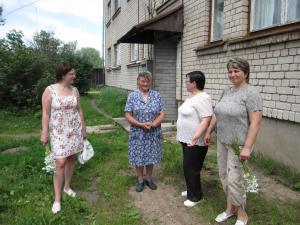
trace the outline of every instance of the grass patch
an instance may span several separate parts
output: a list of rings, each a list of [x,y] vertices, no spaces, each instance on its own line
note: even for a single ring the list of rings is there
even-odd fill
[[[105,86],[105,87],[100,88],[100,90],[99,97],[98,95],[95,99],[98,107],[105,111],[107,113],[108,113],[113,117],[123,117],[124,115],[124,109],[128,95],[128,91],[123,89],[112,87]]]
[[[41,128],[41,114],[40,112],[34,113],[33,111],[27,110],[2,110],[4,109],[0,110],[0,134],[10,134],[31,133],[38,132]]]
[[[86,124],[87,126],[91,126],[103,124],[112,124],[114,120],[106,118],[94,109],[91,105],[89,101],[89,96],[82,96],[81,99],[81,106],[82,106]]]
[[[44,148],[37,138],[20,141],[23,143],[17,143],[29,148],[29,151],[12,154],[0,155],[0,224],[14,225],[53,224],[61,225],[88,224],[102,225],[106,224],[119,225],[133,225],[144,224],[138,212],[131,203],[127,193],[130,187],[134,186],[135,176],[126,175],[120,171],[125,171],[129,170],[127,159],[127,135],[121,128],[116,131],[99,135],[95,134],[89,136],[89,139],[94,147],[95,153],[95,158],[85,165],[81,167],[77,166],[73,188],[88,193],[94,193],[96,201],[92,203],[81,197],[73,199],[63,195],[62,212],[56,215],[52,215],[51,210],[51,206],[53,199],[52,180],[52,176],[42,171],[44,152]]]
[[[247,196],[247,210],[249,217],[249,224],[254,225],[277,225],[281,224],[288,225],[293,225],[300,224],[300,206],[299,202],[293,201],[287,202],[282,204],[278,204],[274,201],[267,200],[262,196],[258,194],[253,194],[249,193]],[[204,199],[196,208],[196,210],[202,218],[204,218],[209,223],[214,224],[214,218],[226,208],[226,199],[218,175],[216,155],[216,147],[214,143],[209,149],[208,152],[201,175],[204,194]],[[179,187],[184,187],[184,180],[182,168],[182,151],[180,145],[164,141],[164,158],[161,164],[162,177],[167,177],[168,182],[175,184]],[[236,223],[234,218],[222,224],[227,225]]]
[[[280,179],[281,182],[286,185],[296,190],[300,190],[300,173],[293,169],[287,166],[274,161],[265,157],[260,153],[255,153],[252,158],[252,160],[257,166],[268,174],[271,175],[279,176],[284,178],[286,179]]]

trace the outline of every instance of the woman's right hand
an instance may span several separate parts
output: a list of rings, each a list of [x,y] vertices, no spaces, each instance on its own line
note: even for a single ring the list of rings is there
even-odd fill
[[[210,145],[211,138],[211,134],[207,132],[205,135],[204,139],[204,143],[207,145]]]
[[[41,136],[41,141],[43,145],[47,144],[48,142],[48,134],[44,133],[42,133]]]

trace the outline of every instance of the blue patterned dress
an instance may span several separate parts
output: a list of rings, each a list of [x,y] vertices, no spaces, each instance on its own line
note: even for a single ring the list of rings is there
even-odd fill
[[[129,164],[136,166],[143,166],[152,164],[156,164],[160,162],[162,158],[162,135],[161,126],[153,128],[149,131],[145,131],[145,130],[136,126],[131,125],[130,129],[129,140]],[[132,113],[133,117],[141,123],[154,121],[163,110],[164,112],[164,105],[161,97],[158,92],[153,90],[149,90],[148,100],[145,102],[140,91],[141,90],[136,90],[129,94],[124,111]]]

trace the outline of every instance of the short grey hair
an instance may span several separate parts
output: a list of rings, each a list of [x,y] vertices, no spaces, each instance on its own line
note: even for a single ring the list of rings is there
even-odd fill
[[[142,78],[145,78],[149,80],[150,82],[152,80],[152,76],[151,72],[147,71],[141,71],[143,72],[139,72],[137,79],[138,80]]]
[[[242,58],[236,58],[238,57],[234,58],[233,58],[228,61],[227,66],[227,70],[232,69],[230,68],[239,69],[241,70],[245,73],[246,77],[246,82],[249,83],[250,67],[248,61]]]

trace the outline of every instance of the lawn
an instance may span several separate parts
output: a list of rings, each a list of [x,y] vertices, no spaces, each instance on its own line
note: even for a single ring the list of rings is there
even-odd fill
[[[99,94],[95,93],[94,92],[94,96],[96,100],[97,106],[107,113],[111,115],[113,117],[123,117],[124,115],[124,109],[125,105],[128,95],[129,91],[121,89],[112,87],[105,86],[101,88]]]
[[[133,187],[136,179],[132,169],[128,164],[127,157],[127,133],[119,127],[114,131],[101,134],[93,134],[88,136],[95,150],[95,157],[84,166],[77,165],[73,188],[78,191],[80,197],[73,199],[63,195],[63,211],[57,215],[51,215],[51,205],[53,200],[52,181],[52,176],[42,171],[44,154],[44,148],[40,143],[38,137],[22,139],[0,137],[0,152],[11,147],[26,146],[27,150],[13,154],[0,154],[0,224],[11,225],[32,225],[39,224],[78,225],[84,224],[101,225],[134,225],[145,224],[142,217],[132,203],[128,193],[129,189]],[[259,194],[249,194],[247,208],[251,225],[295,225],[300,224],[300,203],[295,201],[280,203],[267,200]],[[213,221],[216,215],[224,209],[225,199],[217,173],[216,156],[213,145],[206,159],[202,175],[205,198],[196,208],[196,212],[209,223]],[[184,187],[182,168],[182,151],[180,145],[164,140],[163,147],[164,157],[160,167],[160,176],[166,184],[173,185],[180,190]],[[120,91],[118,95],[113,94],[114,97],[109,97],[110,101],[103,100],[100,104],[98,99],[113,93],[112,88],[105,88],[104,92],[96,93],[83,97],[82,102],[86,119],[88,125],[105,124],[112,120],[103,117],[90,105],[89,98],[95,98],[98,104],[103,106],[102,110],[107,112],[114,106],[119,106],[114,111],[115,115],[120,115],[125,99],[125,92]],[[40,117],[28,116],[28,112],[20,112],[15,116],[6,111],[0,111],[1,124],[6,124],[6,129],[2,129],[0,134],[7,132],[19,134],[23,132],[35,132],[39,130]],[[223,225],[235,224],[233,218]],[[32,127],[23,123],[26,118]],[[124,97],[117,98],[119,94]]]

